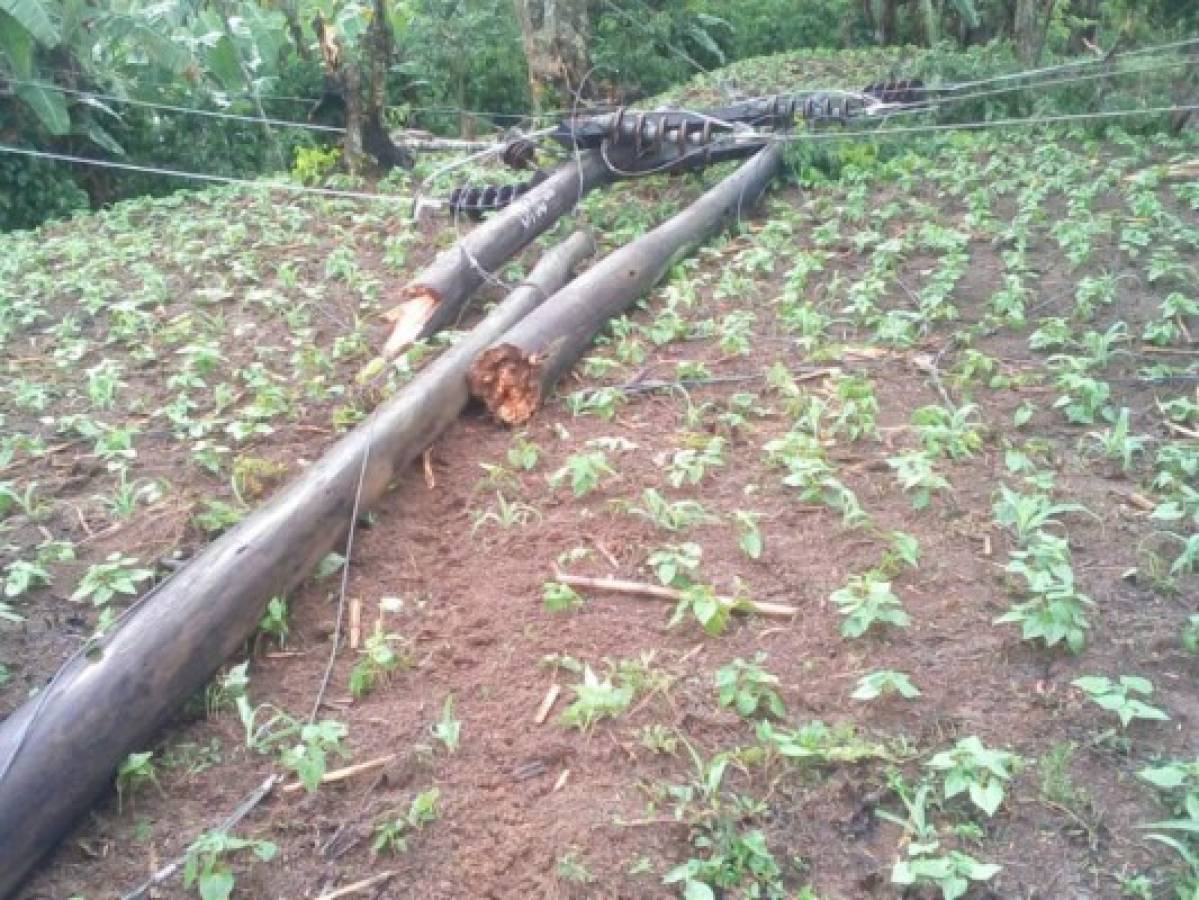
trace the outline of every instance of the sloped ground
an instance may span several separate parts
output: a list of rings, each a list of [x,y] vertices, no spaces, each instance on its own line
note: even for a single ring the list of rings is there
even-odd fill
[[[246,851],[224,854],[242,896],[307,897],[389,871],[377,897],[898,896],[904,861],[929,897],[973,875],[975,897],[1168,897],[1195,887],[1179,852],[1146,838],[1144,823],[1183,818],[1198,776],[1166,764],[1195,762],[1199,432],[1194,335],[1199,185],[1179,162],[1195,159],[1194,144],[1040,136],[954,139],[882,162],[861,149],[836,184],[783,188],[734,236],[710,244],[614,331],[523,435],[508,434],[476,412],[454,426],[357,534],[346,597],[361,601],[365,654],[341,646],[322,717],[348,729],[329,767],[395,755],[383,768],[311,792],[276,793],[236,833],[278,845],[269,863]],[[126,571],[198,545],[212,503],[251,503],[320,450],[369,401],[349,386],[381,332],[372,318],[405,273],[451,234],[411,236],[392,215],[344,205],[262,204],[217,194],[129,208],[34,239],[5,238],[9,270],[6,398],[9,560],[39,561],[53,582],[30,585],[7,602],[25,621],[3,625],[4,707],[13,708],[118,602],[69,601],[88,567],[119,551]],[[230,812],[280,761],[268,722],[277,711],[306,717],[330,651],[339,580],[328,576],[288,598],[287,639],[266,634],[248,651],[248,685],[226,678],[150,751],[155,781],[130,776],[31,881],[26,897],[110,896],[134,885]],[[613,244],[627,239],[698,192],[699,182],[653,180],[590,200],[585,214]],[[669,603],[556,588],[556,571],[672,583],[691,592],[675,623]],[[1083,676],[1138,676],[1121,709],[1139,716],[1126,725],[1072,682]],[[793,619],[715,614],[706,589],[796,606]],[[123,520],[110,502],[120,478],[121,465],[136,508]],[[544,725],[533,720],[551,684],[563,691]],[[54,562],[55,540],[75,543],[75,562]],[[21,435],[40,435],[47,451],[35,459]],[[162,477],[161,497],[139,490]],[[160,895],[185,896],[176,879]]]

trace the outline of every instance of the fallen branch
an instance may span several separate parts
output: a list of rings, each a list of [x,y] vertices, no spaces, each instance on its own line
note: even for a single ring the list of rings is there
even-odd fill
[[[469,399],[465,373],[472,360],[570,277],[570,270],[594,248],[589,236],[578,232],[544,256],[523,285],[497,306],[482,322],[268,502],[215,541],[127,613],[120,625],[71,658],[49,685],[0,723],[0,897],[10,896],[31,868],[112,784],[117,768],[129,753],[148,747],[183,702],[204,688],[222,664],[255,631],[270,597],[288,593],[310,574],[321,559],[344,539],[356,502],[364,511],[382,496],[391,482],[457,417]]]
[[[554,580],[571,587],[603,592],[645,597],[676,603],[685,599],[685,592],[676,589],[648,583],[601,577],[593,577],[564,574],[555,574]],[[760,615],[774,617],[792,617],[800,613],[797,608],[789,605],[721,596],[717,596],[716,601],[732,611],[754,612]]]
[[[361,774],[373,771],[389,764],[398,757],[394,753],[367,761],[326,772],[321,778],[319,783],[323,785],[347,780]],[[288,794],[295,793],[305,788],[301,781],[282,786],[281,791]]]
[[[482,354],[469,371],[471,390],[501,422],[516,425],[529,421],[552,386],[576,362],[605,323],[647,292],[668,270],[676,260],[712,235],[725,221],[753,203],[777,173],[782,157],[778,144],[763,150],[682,212],[631,243],[608,255],[505,335],[502,341]]]

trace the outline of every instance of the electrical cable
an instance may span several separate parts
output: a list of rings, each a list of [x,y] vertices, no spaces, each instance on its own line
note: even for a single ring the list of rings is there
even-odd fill
[[[106,160],[0,144],[0,152],[9,154],[146,174],[190,179],[194,180],[272,190],[285,190],[293,193],[394,203],[404,200],[402,196],[368,192],[303,186],[286,182],[264,181],[168,168]]]

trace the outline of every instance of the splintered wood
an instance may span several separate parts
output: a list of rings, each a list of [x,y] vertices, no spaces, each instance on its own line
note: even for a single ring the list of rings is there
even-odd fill
[[[504,424],[517,425],[527,422],[537,410],[541,403],[540,367],[535,359],[511,344],[501,344],[484,352],[469,369],[468,378],[472,394],[481,399],[493,415]]]

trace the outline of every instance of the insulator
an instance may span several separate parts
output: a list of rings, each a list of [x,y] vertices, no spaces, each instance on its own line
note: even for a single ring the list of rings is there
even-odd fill
[[[873,83],[864,88],[862,92],[884,103],[903,104],[921,103],[927,100],[928,92],[921,79],[892,79]]]
[[[517,184],[473,186],[460,186],[451,191],[448,204],[452,212],[456,214],[461,213],[476,221],[482,218],[484,213],[504,208],[547,178],[545,172],[538,172],[526,182]]]
[[[500,157],[503,163],[512,169],[521,170],[533,168],[536,163],[537,144],[525,138],[518,138],[506,143]]]

